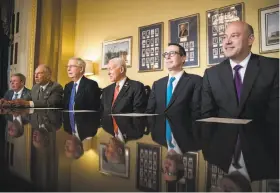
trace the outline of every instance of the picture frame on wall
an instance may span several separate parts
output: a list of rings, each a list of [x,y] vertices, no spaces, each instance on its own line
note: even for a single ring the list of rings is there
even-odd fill
[[[141,191],[148,192],[158,192],[160,191],[161,183],[161,151],[161,146],[157,145],[148,144],[142,143],[137,143],[136,166],[136,188]]]
[[[206,29],[207,39],[207,61],[208,65],[214,65],[219,63],[226,59],[226,58],[223,51],[222,46],[223,39],[226,27],[232,22],[235,21],[244,21],[244,2],[236,4],[210,10],[206,11],[206,17],[207,25]]]
[[[107,69],[107,66],[110,59],[118,57],[122,58],[125,60],[127,68],[132,66],[132,36],[131,36],[123,38],[114,40],[112,40],[103,42],[102,60],[101,69]]]
[[[219,186],[219,181],[227,174],[224,171],[217,166],[206,161],[206,166],[205,164],[206,170],[206,188],[205,192],[218,192],[219,189],[218,184]]]
[[[139,63],[138,72],[145,72],[162,71],[163,69],[162,50],[163,52],[163,22],[159,22],[161,23],[157,23],[145,26],[139,27]]]
[[[279,52],[279,4],[276,5],[259,9],[259,31],[260,53],[262,54],[266,53]]]
[[[106,144],[104,143],[100,143],[99,146],[99,171],[104,174],[108,175],[112,175],[121,177],[125,178],[129,178],[129,174],[130,164],[129,165],[130,159],[130,152],[128,147],[125,147],[125,153],[124,151],[125,158],[125,162],[123,163],[119,163],[117,164],[108,162],[108,161],[105,155],[105,150]]]
[[[192,15],[169,20],[169,42],[172,43],[177,43],[181,45],[185,49],[186,53],[186,58],[185,63],[183,66],[184,68],[199,67],[199,17],[199,13]]]

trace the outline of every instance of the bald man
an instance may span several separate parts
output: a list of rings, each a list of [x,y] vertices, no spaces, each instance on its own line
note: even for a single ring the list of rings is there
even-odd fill
[[[33,87],[31,91],[31,95],[32,99],[31,101],[22,100],[22,99],[13,100],[12,102],[17,106],[31,107],[40,108],[62,108],[63,104],[63,89],[61,85],[51,80],[51,70],[48,66],[41,64],[36,69],[34,74],[36,83]]]
[[[142,113],[145,111],[147,103],[147,97],[145,92],[144,85],[140,82],[129,79],[126,75],[126,65],[124,60],[120,58],[114,58],[109,61],[108,66],[108,73],[110,81],[114,83],[103,89],[101,101],[101,110],[104,114],[117,113]]]
[[[265,57],[251,53],[252,45],[254,41],[254,31],[251,25],[241,21],[236,21],[229,24],[225,32],[223,43],[223,50],[227,59],[219,64],[206,70],[203,78],[202,101],[201,109],[202,117],[219,117],[243,119],[250,119],[263,126],[254,130],[254,137],[257,137],[266,144],[266,152],[275,159],[275,163],[279,163],[279,148],[278,150],[279,136],[279,59]],[[225,170],[232,171],[237,170],[241,173],[247,173],[246,177],[250,180],[258,180],[267,175],[258,173],[258,166],[254,160],[261,157],[256,150],[258,143],[252,140],[252,135],[249,135],[249,131],[244,129],[238,129],[227,141],[227,147],[232,147],[227,150],[232,157],[222,157],[227,155],[221,155],[223,162],[211,163],[218,165]],[[276,167],[275,170],[280,171]]]

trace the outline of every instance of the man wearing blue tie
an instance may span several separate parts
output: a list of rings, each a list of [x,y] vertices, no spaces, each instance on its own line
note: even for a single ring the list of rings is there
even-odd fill
[[[179,134],[185,131],[188,135],[192,136],[193,134],[192,130],[194,121],[200,117],[201,88],[202,84],[202,79],[200,76],[186,73],[183,69],[183,65],[186,59],[186,53],[183,47],[176,43],[170,43],[166,50],[163,54],[165,64],[167,69],[168,69],[169,75],[154,82],[152,88],[149,99],[147,108],[145,113],[151,113],[162,114],[164,113],[173,115],[175,114],[179,117],[175,120],[186,126],[185,130],[175,132],[171,130],[169,121],[167,119],[160,128],[165,128],[166,139],[169,149],[174,149],[177,140],[179,147],[183,145],[178,143],[184,140],[179,140],[183,136]]]

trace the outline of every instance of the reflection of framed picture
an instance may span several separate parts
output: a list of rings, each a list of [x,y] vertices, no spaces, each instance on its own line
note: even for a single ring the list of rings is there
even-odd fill
[[[221,180],[226,173],[215,165],[211,164],[207,162],[206,161],[206,166],[205,164],[206,170],[206,188],[205,192],[207,192],[216,191],[218,187],[219,181],[220,180]]]
[[[266,53],[275,52],[279,51],[279,5],[275,5],[273,6],[260,9],[259,10],[259,27],[260,37],[259,35],[260,41],[260,53]]]
[[[101,69],[107,69],[107,65],[110,59],[118,57],[123,58],[126,62],[127,67],[131,67],[132,63],[131,64],[132,52],[132,37],[127,37],[125,38],[124,38],[116,40],[107,41],[103,43],[102,62]],[[145,45],[145,40],[141,43],[144,45]],[[145,35],[145,33],[141,34],[144,35]]]
[[[137,162],[136,169],[136,183],[137,189],[138,189],[145,192],[158,192],[160,191],[161,169],[161,161],[160,163],[161,155],[161,147],[157,145],[146,144],[142,143],[137,143],[137,151],[136,158]]]
[[[183,67],[199,67],[199,14],[196,14],[188,16],[169,20],[169,42],[181,44],[180,45],[185,48],[186,54],[187,55],[193,56],[192,57],[190,61],[188,57],[187,56],[185,63]]]
[[[184,174],[185,180],[186,178],[185,184],[186,182],[186,192],[197,192],[198,190],[198,152],[188,152],[183,155]]]
[[[225,58],[224,54],[218,54],[222,52],[219,52],[220,48],[222,48],[222,44],[221,42],[228,24],[234,21],[243,21],[244,19],[244,3],[240,3],[232,5],[231,5],[207,11],[206,13],[207,27],[206,26],[207,32],[207,60],[209,65],[214,65],[219,63],[223,61]]]
[[[129,148],[125,147],[125,162],[124,164],[120,164],[110,163],[108,162],[105,156],[105,148],[106,144],[102,143],[99,146],[99,171],[102,173],[109,175],[114,175],[126,178],[130,177],[129,176],[129,157],[130,155]]]
[[[139,64],[141,64],[141,61],[143,61],[143,58],[150,62],[143,66],[143,65],[139,65],[139,71],[137,72],[147,72],[158,71],[163,70],[163,67],[162,56],[161,56],[163,48],[163,21],[162,23],[158,23],[146,26],[139,27],[139,50],[143,50],[141,49],[146,47],[145,46],[149,48],[149,50],[144,54],[140,52],[139,55]],[[153,58],[148,58],[155,55],[159,56],[158,57],[158,61],[156,65]],[[146,35],[146,41],[144,46],[143,42],[143,37],[142,35],[144,31]]]

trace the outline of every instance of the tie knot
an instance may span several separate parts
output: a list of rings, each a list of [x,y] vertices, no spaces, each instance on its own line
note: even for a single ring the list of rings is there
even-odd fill
[[[78,83],[74,83],[74,88],[76,88],[77,84]]]
[[[233,69],[237,72],[243,67],[240,65],[236,65]]]
[[[44,90],[44,88],[42,87],[40,87],[40,91],[43,92]]]
[[[175,77],[171,77],[170,79],[170,83],[173,83],[175,81]]]

